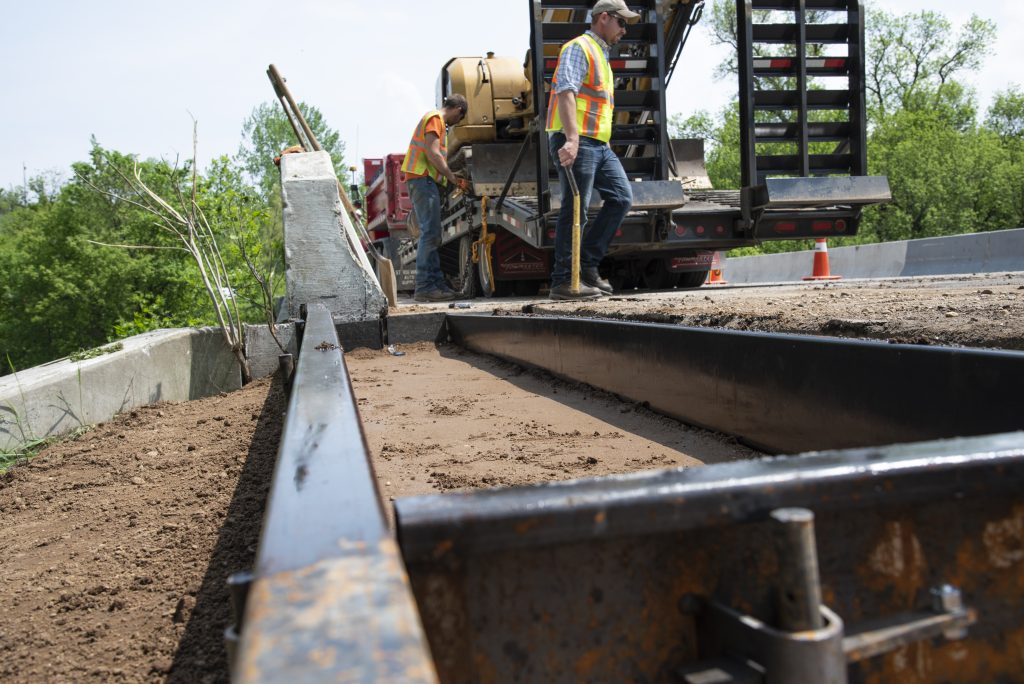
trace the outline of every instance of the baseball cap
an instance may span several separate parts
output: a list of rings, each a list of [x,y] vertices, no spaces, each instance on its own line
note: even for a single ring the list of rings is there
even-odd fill
[[[625,0],[598,0],[591,12],[591,16],[595,16],[601,13],[606,12],[614,14],[623,18],[630,24],[635,24],[640,18],[639,14],[628,9]]]

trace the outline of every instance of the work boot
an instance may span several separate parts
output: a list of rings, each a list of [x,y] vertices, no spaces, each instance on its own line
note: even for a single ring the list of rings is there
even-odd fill
[[[570,283],[566,282],[550,288],[549,297],[552,300],[571,300],[594,299],[600,297],[602,293],[598,288],[592,287],[582,282],[580,284],[578,292],[572,292]]]
[[[613,290],[612,286],[608,280],[601,277],[597,268],[584,268],[581,273],[581,281],[590,287],[599,289],[603,293],[609,295],[613,294]]]
[[[421,291],[415,292],[413,299],[418,302],[440,302],[456,300],[457,296],[453,291],[437,289]]]

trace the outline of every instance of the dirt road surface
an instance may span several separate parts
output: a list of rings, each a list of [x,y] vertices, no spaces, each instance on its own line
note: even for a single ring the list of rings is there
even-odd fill
[[[225,580],[228,573],[251,567],[284,408],[281,389],[264,379],[231,394],[199,401],[142,408],[47,448],[36,459],[0,475],[0,574],[0,680],[15,682],[224,682],[228,679],[221,632],[230,620]],[[448,347],[412,345],[403,357],[359,349],[346,355],[383,493],[388,497],[469,487],[513,484],[671,466],[688,466],[750,456],[749,451],[720,436],[686,427],[610,396]],[[725,288],[618,296],[583,305],[529,301],[475,301],[470,310],[588,315],[740,329],[838,335],[904,342],[1024,350],[1024,274],[999,274],[992,276]]]

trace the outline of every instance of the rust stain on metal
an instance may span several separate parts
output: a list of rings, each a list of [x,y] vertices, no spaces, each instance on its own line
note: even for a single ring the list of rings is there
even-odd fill
[[[522,521],[515,525],[516,534],[521,535],[526,535],[540,523],[539,518],[532,518]]]
[[[475,671],[475,676],[472,681],[482,684],[493,684],[499,681],[497,670],[494,665],[485,655],[478,651],[475,655],[474,659]],[[464,674],[468,676],[469,672]]]
[[[989,562],[997,568],[1009,568],[1019,564],[1024,558],[1024,505],[1018,505],[1011,516],[1003,519],[987,523],[982,538]]]
[[[905,519],[887,521],[884,525],[881,536],[870,553],[866,563],[858,568],[858,574],[866,586],[877,592],[890,591],[895,601],[895,608],[912,609],[917,598],[926,589],[925,582],[927,563],[919,540],[915,532],[913,520]]]
[[[602,649],[590,649],[578,657],[574,663],[574,670],[577,677],[577,681],[589,681],[593,678],[595,667],[597,666],[602,655]]]
[[[896,681],[902,684],[929,684],[936,681],[959,682],[975,682],[1016,681],[1024,669],[1024,627],[1002,634],[1000,639],[992,643],[970,639],[964,641],[942,642],[921,642],[904,647],[886,656],[861,663],[858,668],[863,676],[858,680],[868,684],[889,684]]]
[[[366,681],[400,681],[432,684],[438,681],[423,635],[396,543],[387,537],[376,543],[339,542],[340,555],[297,570],[282,572],[254,581],[250,594],[237,682],[249,683],[308,679],[312,675],[323,680]]]
[[[451,551],[454,547],[454,541],[449,539],[450,540],[444,540],[436,544],[432,552],[432,556],[435,560],[439,559]]]

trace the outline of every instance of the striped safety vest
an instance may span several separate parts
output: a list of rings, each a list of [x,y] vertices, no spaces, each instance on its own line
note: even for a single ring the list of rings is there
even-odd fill
[[[575,44],[581,45],[588,65],[588,72],[576,95],[577,125],[579,134],[608,143],[611,137],[614,102],[614,83],[612,70],[600,45],[589,34],[584,34],[565,44],[559,56],[559,62],[566,49]],[[557,82],[557,66],[556,75],[553,79],[547,114],[546,131],[551,132],[562,130],[555,89]]]
[[[444,129],[444,122],[443,113],[438,110],[427,112],[417,126],[411,140],[401,168],[402,172],[423,176],[429,176],[442,186],[446,185],[447,181],[430,162],[427,156],[428,146],[426,138],[426,126],[433,117],[440,117]],[[447,157],[446,132],[440,139],[440,152],[442,156]]]

